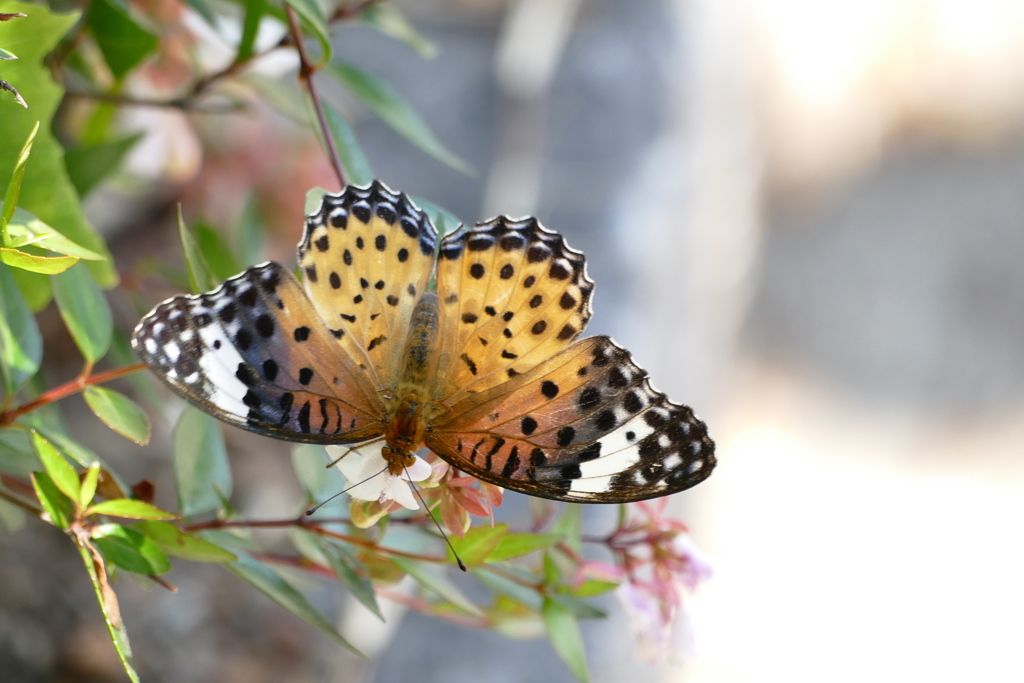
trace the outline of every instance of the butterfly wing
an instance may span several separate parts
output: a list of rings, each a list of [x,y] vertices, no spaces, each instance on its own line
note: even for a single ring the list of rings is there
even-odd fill
[[[527,372],[479,394],[469,395],[455,403],[427,435],[427,446],[455,466],[483,480],[532,495],[574,502],[624,503],[670,494],[693,486],[707,478],[715,466],[714,445],[705,426],[688,407],[676,404],[650,386],[646,372],[632,362],[629,353],[604,336],[585,338]]]
[[[308,217],[305,235],[298,249],[298,261],[303,273],[306,292],[320,316],[348,353],[375,375],[378,388],[394,389],[403,366],[400,360],[415,303],[426,288],[432,271],[437,234],[426,215],[403,194],[392,192],[377,180],[365,188],[348,185],[340,195],[325,195],[320,210]]]
[[[583,255],[569,248],[560,234],[549,231],[532,218],[517,221],[502,217],[469,228],[463,227],[442,239],[437,266],[437,290],[440,313],[440,355],[436,384],[431,392],[436,400],[454,403],[471,394],[481,392],[525,372],[565,348],[581,332],[591,317],[590,298],[594,284],[586,275]]]
[[[178,296],[161,304],[139,322],[131,341],[140,358],[177,393],[203,410],[244,429],[287,440],[321,443],[352,443],[379,436],[383,430],[380,420],[382,405],[369,374],[347,355],[319,316],[293,276],[280,265],[270,262],[250,268],[212,291],[194,296]]]

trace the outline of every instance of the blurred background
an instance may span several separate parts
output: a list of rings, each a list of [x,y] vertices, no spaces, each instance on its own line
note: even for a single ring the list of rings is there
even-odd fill
[[[351,101],[345,108],[378,175],[391,187],[427,198],[470,223],[498,214],[534,214],[584,252],[597,287],[591,332],[612,334],[674,399],[696,407],[718,443],[719,465],[714,477],[671,502],[715,567],[715,576],[686,601],[693,644],[684,664],[641,662],[622,612],[609,600],[610,620],[586,625],[594,681],[1022,681],[1024,558],[1017,524],[1024,518],[1024,314],[1024,11],[1017,0],[400,0],[399,5],[439,50],[429,61],[371,31],[348,26],[336,31],[336,53],[389,79],[425,117],[443,141],[478,170],[470,177],[436,164]],[[176,596],[121,582],[122,604],[145,681],[570,681],[547,641],[514,641],[396,612],[383,630],[344,607],[348,632],[377,658],[360,663],[217,567],[194,566],[168,576],[180,589]],[[149,133],[129,162],[131,179],[94,192],[87,207],[125,271],[143,259],[177,258],[172,202],[216,224],[233,224],[254,190],[273,233],[269,255],[291,264],[305,189],[333,183],[317,143],[270,109],[244,121],[138,107],[124,111],[124,127]],[[0,641],[7,640],[13,681],[108,681],[122,678],[70,544],[36,529],[0,537]],[[291,515],[300,496],[284,446],[231,429],[236,509],[257,518]],[[125,471],[159,482],[170,478],[166,427],[142,450],[106,433],[79,404],[67,402]],[[68,348],[67,380],[78,363],[53,314],[47,350]],[[294,64],[267,61],[265,74],[287,79]],[[67,571],[37,572],[52,557],[67,557]],[[174,291],[143,290],[153,301]]]

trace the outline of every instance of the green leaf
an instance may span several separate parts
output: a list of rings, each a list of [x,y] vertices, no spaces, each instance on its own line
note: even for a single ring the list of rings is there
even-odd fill
[[[170,523],[157,521],[145,521],[137,523],[133,527],[152,539],[163,552],[167,555],[191,561],[221,563],[231,562],[238,559],[235,554],[207,540],[185,532]]]
[[[110,345],[112,332],[112,314],[104,295],[88,271],[80,266],[50,277],[54,295],[62,318],[82,354],[88,362],[94,363],[103,357]]]
[[[555,601],[545,597],[542,609],[542,615],[548,635],[556,652],[577,679],[583,682],[589,681],[589,674],[585,654],[583,641],[577,620],[573,613]]]
[[[102,459],[94,452],[78,443],[58,430],[54,429],[38,420],[33,419],[40,411],[35,411],[30,415],[26,416],[23,421],[39,432],[49,441],[54,444],[68,457],[74,462],[84,467],[90,467],[94,464],[104,465]]]
[[[571,612],[578,618],[585,619],[594,619],[607,617],[606,612],[595,607],[572,595],[565,593],[553,593],[546,596]]]
[[[7,246],[14,248],[33,248],[50,250],[62,254],[88,260],[106,260],[105,256],[76,244],[29,212],[16,207],[8,227],[9,236]]]
[[[523,584],[506,577],[499,573],[490,571],[485,568],[470,569],[473,574],[482,584],[496,593],[503,595],[532,610],[539,613],[544,599],[537,589]]]
[[[81,480],[81,486],[78,501],[78,506],[81,510],[87,508],[94,498],[98,484],[101,467],[98,463],[87,468],[84,476]]]
[[[461,537],[453,536],[449,539],[459,557],[469,566],[479,565],[488,560],[491,553],[496,549],[503,538],[508,532],[508,524],[499,524],[492,527],[486,526],[472,527]],[[453,559],[449,548],[449,556]]]
[[[3,238],[3,245],[8,247],[8,239],[7,226],[13,216],[17,203],[26,166],[34,140],[39,129],[38,120],[28,136],[17,157],[8,185],[4,199],[3,209],[0,213],[0,234]]]
[[[198,247],[210,269],[212,278],[221,281],[239,273],[243,269],[235,258],[221,233],[208,225],[199,222],[196,227],[196,235]]]
[[[147,416],[136,403],[122,393],[104,387],[88,386],[84,392],[85,401],[96,416],[114,431],[128,439],[142,445],[148,444],[150,437],[150,424]]]
[[[269,567],[244,554],[239,554],[239,559],[226,565],[232,572],[255,587],[284,608],[307,623],[331,637],[347,649],[361,656],[366,656],[348,641],[332,626],[330,622],[311,605],[306,598]]]
[[[78,196],[68,178],[63,159],[63,148],[53,136],[51,122],[65,92],[54,81],[44,59],[78,19],[77,13],[62,15],[53,14],[45,5],[3,2],[0,8],[8,11],[22,9],[30,15],[26,20],[15,22],[0,22],[0,45],[17,53],[19,61],[3,63],[3,75],[19,85],[22,95],[32,104],[29,110],[4,107],[0,138],[0,182],[5,182],[10,177],[23,142],[36,124],[41,124],[33,146],[31,161],[26,168],[20,195],[17,204],[49,225],[53,226],[75,243],[108,258],[109,254],[102,239],[85,218]],[[117,283],[117,273],[110,261],[98,261],[87,265],[101,286],[110,287]]]
[[[34,490],[44,510],[49,516],[52,523],[60,529],[66,529],[70,526],[70,522],[74,517],[74,506],[71,500],[60,491],[50,476],[44,472],[34,472],[31,476]]]
[[[10,397],[31,377],[37,372],[42,358],[42,340],[37,324],[16,283],[9,266],[0,265],[0,371],[3,375],[4,395]]]
[[[337,112],[335,108],[329,105],[325,105],[325,111],[328,127],[338,151],[339,159],[348,183],[365,186],[371,182],[375,177],[353,129],[341,114]]]
[[[53,445],[37,432],[33,432],[31,437],[34,448],[46,472],[60,491],[72,501],[80,501],[81,488],[80,481],[76,470]]]
[[[187,517],[221,508],[221,496],[229,497],[232,489],[232,479],[223,437],[216,419],[193,407],[186,406],[173,431],[173,462],[180,512]]]
[[[181,206],[179,203],[177,213],[179,236],[193,293],[199,293],[208,291],[214,288],[214,279],[198,245],[198,243],[184,222],[182,214]]]
[[[100,514],[122,518],[144,520],[160,520],[177,519],[177,515],[140,500],[121,498],[98,503],[87,510],[87,514]]]
[[[11,248],[0,248],[0,261],[10,266],[21,269],[41,274],[50,275],[62,273],[79,261],[79,258],[67,256],[48,257],[31,254]]]
[[[361,20],[381,33],[404,43],[418,54],[421,58],[428,59],[435,57],[438,51],[436,45],[422,36],[415,27],[397,7],[390,3],[384,3],[371,5],[363,10],[359,16]]]
[[[571,504],[564,505],[562,514],[551,527],[551,534],[560,535],[562,540],[577,554],[581,552],[582,546],[582,504]]]
[[[65,151],[65,161],[69,178],[80,197],[84,197],[97,185],[119,167],[120,163],[130,150],[144,137],[145,133],[141,132],[101,143],[91,144],[82,144]]]
[[[31,213],[21,208],[16,208],[8,225],[9,242],[6,246],[19,248],[27,246],[45,249],[65,255],[88,260],[103,260],[107,258],[103,255],[76,244]]]
[[[347,548],[339,544],[329,542],[322,539],[313,534],[309,534],[314,540],[326,560],[341,582],[358,601],[383,621],[385,620],[376,598],[376,591],[366,569]]]
[[[292,463],[298,479],[309,499],[315,503],[326,500],[344,488],[344,481],[336,467],[325,467],[330,460],[323,446],[311,444],[301,444],[292,449]],[[320,517],[344,516],[348,507],[347,501],[337,498],[324,506],[316,513]]]
[[[553,535],[522,533],[514,533],[502,537],[497,547],[487,558],[489,562],[499,562],[526,555],[550,546],[558,542],[559,537]]]
[[[265,0],[244,0],[245,13],[241,36],[235,59],[236,63],[244,62],[254,54],[254,46],[260,23],[265,11],[266,4]]]
[[[391,85],[376,76],[349,64],[334,60],[327,67],[328,71],[383,121],[410,142],[437,160],[454,169],[471,176],[474,171],[470,165],[445,147],[428,125],[419,115],[398,93]]]
[[[320,5],[316,0],[286,0],[286,4],[294,8],[304,24],[313,31],[320,44],[322,55],[322,64],[330,61],[332,54],[332,47],[330,39],[328,22]]]
[[[91,29],[99,49],[116,80],[121,80],[159,46],[159,38],[142,28],[128,13],[125,8],[107,0],[93,0],[89,5],[86,18],[86,22]]]
[[[92,531],[92,540],[107,560],[124,570],[140,574],[161,574],[170,571],[171,565],[167,557],[152,540],[140,532],[122,525],[112,523],[95,526]]]
[[[418,561],[400,557],[389,557],[392,562],[412,577],[425,588],[456,607],[470,614],[478,616],[482,615],[480,608],[465,596],[437,568],[428,566]]]
[[[97,562],[88,548],[79,544],[78,548],[91,580],[108,629],[109,634],[118,656],[129,678],[132,683],[140,683],[140,679],[134,669],[131,650],[126,629],[121,618],[116,596],[109,584],[105,574],[101,577],[97,570]]]
[[[21,292],[21,295],[31,311],[40,312],[52,301],[52,289],[49,277],[44,275],[27,271],[22,269],[14,268],[11,272]]]
[[[10,52],[0,47],[0,60],[18,60],[17,56]]]

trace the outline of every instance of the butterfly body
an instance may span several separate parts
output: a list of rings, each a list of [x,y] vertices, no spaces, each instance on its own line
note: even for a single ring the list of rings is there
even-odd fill
[[[327,444],[385,440],[383,455],[397,471],[423,444],[454,466],[491,483],[538,496],[581,502],[624,502],[668,494],[700,483],[715,467],[714,446],[703,423],[688,409],[654,390],[628,353],[605,336],[576,340],[589,319],[593,284],[586,275],[583,256],[534,219],[514,220],[502,217],[454,232],[439,240],[427,217],[407,198],[376,182],[367,188],[349,187],[340,195],[325,195],[320,211],[307,217],[306,232],[298,250],[304,288],[281,266],[271,263],[251,268],[210,293],[167,300],[142,320],[132,339],[137,352],[175,391],[204,410],[245,429],[283,439]]]

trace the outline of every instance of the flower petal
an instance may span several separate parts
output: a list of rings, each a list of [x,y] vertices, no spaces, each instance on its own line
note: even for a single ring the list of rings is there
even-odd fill
[[[433,470],[429,463],[415,455],[413,465],[409,466],[405,470],[400,476],[407,481],[419,482],[430,478],[433,473]]]

